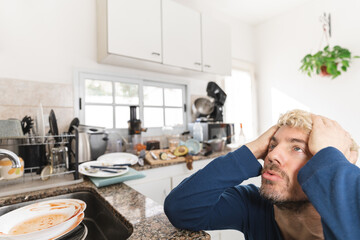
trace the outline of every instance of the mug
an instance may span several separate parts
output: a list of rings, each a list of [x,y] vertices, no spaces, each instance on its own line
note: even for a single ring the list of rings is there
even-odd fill
[[[12,168],[12,161],[8,158],[4,158],[0,160],[0,180],[8,179],[14,179],[23,176],[24,172],[24,162],[22,158],[19,158],[21,163],[21,168]]]

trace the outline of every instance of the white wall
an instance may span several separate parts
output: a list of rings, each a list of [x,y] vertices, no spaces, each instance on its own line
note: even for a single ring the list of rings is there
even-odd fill
[[[360,144],[360,111],[358,103],[360,102],[360,59],[354,60],[348,72],[335,79],[316,77],[309,78],[298,70],[301,64],[300,60],[308,53],[315,53],[319,48],[322,32],[322,25],[318,18],[325,12],[330,12],[332,20],[332,37],[330,41],[331,46],[338,44],[349,49],[356,55],[360,55],[360,1],[350,0],[337,1],[333,0],[315,0],[303,6],[269,21],[256,27],[255,31],[256,47],[256,62],[257,66],[256,73],[258,84],[260,133],[264,131],[274,123],[272,119],[279,116],[272,116],[272,110],[301,106],[306,107],[311,111],[336,120],[351,133],[356,141]],[[277,104],[273,100],[272,91],[283,98],[282,104]]]

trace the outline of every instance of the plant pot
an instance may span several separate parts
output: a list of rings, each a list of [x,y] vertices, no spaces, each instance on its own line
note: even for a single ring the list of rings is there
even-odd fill
[[[325,77],[331,76],[332,75],[327,72],[327,68],[324,64],[322,67],[321,65],[321,71],[319,75]]]

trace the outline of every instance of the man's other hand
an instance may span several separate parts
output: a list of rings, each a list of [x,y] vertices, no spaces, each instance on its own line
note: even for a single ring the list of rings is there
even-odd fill
[[[268,150],[268,146],[270,141],[272,137],[278,129],[278,126],[275,125],[270,128],[255,140],[244,145],[246,145],[247,146],[257,159],[264,159],[266,155]]]
[[[343,153],[348,160],[352,163],[356,162],[358,155],[356,145],[352,139],[349,133],[344,130],[337,122],[329,119],[322,116],[312,114],[312,120],[313,124],[308,143],[309,149],[312,155],[314,155],[322,149],[328,147],[332,147],[336,148]]]

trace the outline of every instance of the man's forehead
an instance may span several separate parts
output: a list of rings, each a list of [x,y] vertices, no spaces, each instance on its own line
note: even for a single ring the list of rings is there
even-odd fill
[[[275,133],[273,137],[272,138],[273,141],[277,141],[284,140],[290,142],[301,142],[305,144],[309,143],[308,142],[309,135],[307,131],[304,129],[297,127],[281,126]]]

